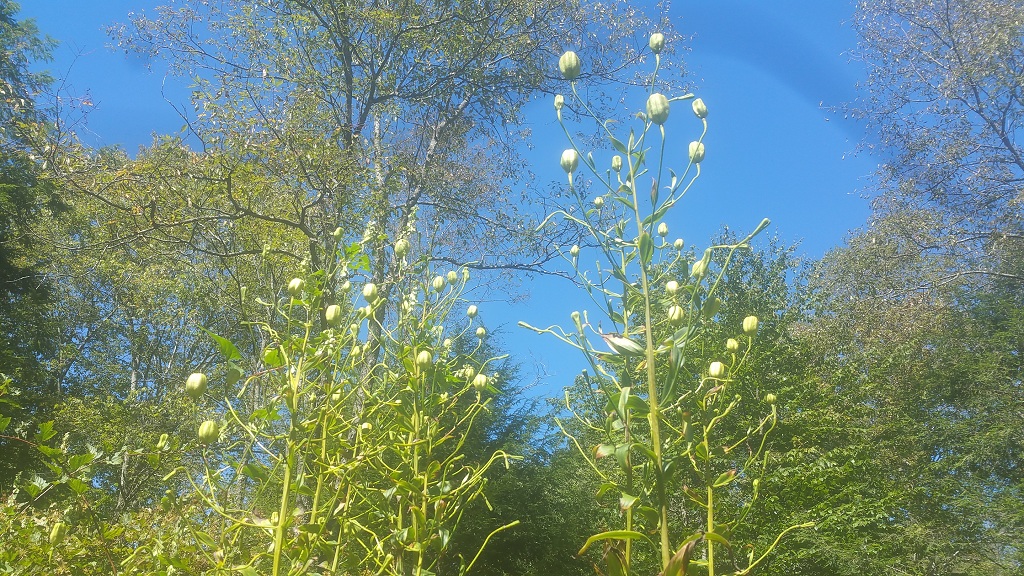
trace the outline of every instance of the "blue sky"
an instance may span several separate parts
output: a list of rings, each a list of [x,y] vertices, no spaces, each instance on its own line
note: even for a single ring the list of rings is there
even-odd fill
[[[814,259],[841,243],[848,231],[867,222],[870,178],[878,160],[855,150],[865,135],[859,125],[828,109],[855,99],[862,66],[847,56],[857,39],[845,21],[853,17],[851,1],[776,0],[770,3],[736,0],[712,2],[679,2],[669,10],[677,29],[693,40],[686,60],[696,91],[710,109],[706,159],[700,180],[669,220],[671,238],[679,236],[700,249],[724,226],[741,231],[751,230],[764,216],[773,220],[770,232],[787,244],[800,243],[800,253]],[[67,93],[88,96],[93,108],[80,134],[93,145],[120,145],[131,151],[151,142],[153,134],[177,133],[183,122],[169,102],[186,105],[189,91],[177,78],[165,78],[158,62],[151,71],[142,59],[111,48],[106,27],[126,20],[129,12],[149,9],[159,3],[152,0],[22,0],[21,17],[34,18],[42,32],[61,42],[47,68],[64,83]],[[522,304],[485,303],[480,314],[491,328],[502,328],[504,341],[529,374],[536,365],[553,377],[546,386],[556,389],[569,382],[579,366],[557,342],[519,332],[514,323],[521,319],[537,325],[568,321],[568,313],[580,302],[570,297],[572,286],[547,279],[523,286],[535,295]],[[564,178],[557,163],[565,143],[561,138],[540,137],[529,154],[541,181]],[[669,125],[671,142],[685,155],[686,144],[698,135],[695,123],[672,122],[684,112],[675,107]],[[527,119],[541,136],[557,128],[550,105],[532,107],[538,117]],[[544,294],[567,294],[563,300],[553,301]]]

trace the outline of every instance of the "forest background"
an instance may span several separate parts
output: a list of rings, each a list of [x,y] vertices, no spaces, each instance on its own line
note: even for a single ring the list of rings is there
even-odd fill
[[[777,235],[735,265],[710,332],[755,313],[763,322],[745,377],[781,399],[764,498],[744,529],[754,541],[809,520],[817,527],[787,535],[760,573],[1022,574],[1022,385],[1021,157],[1018,142],[1024,11],[1012,3],[947,0],[844,6],[854,75],[829,73],[830,65],[794,55],[798,88],[810,69],[838,84],[860,80],[855,92],[831,91],[825,113],[804,114],[772,82],[731,70],[750,84],[714,86],[724,61],[705,60],[700,74],[687,73],[700,59],[700,27],[693,42],[673,27],[688,16],[651,5],[648,15],[619,3],[586,10],[570,3],[480,5],[478,17],[522,35],[492,56],[509,66],[469,70],[494,48],[494,37],[417,37],[400,44],[406,59],[387,60],[388,34],[425,15],[366,15],[361,33],[302,20],[330,3],[232,4],[182,3],[202,17],[149,10],[113,32],[112,41],[160,72],[174,123],[142,128],[152,141],[104,133],[101,112],[117,106],[93,99],[88,78],[62,83],[40,74],[54,48],[17,11],[3,3],[4,163],[0,372],[7,376],[2,415],[3,555],[8,571],[130,569],[148,525],[162,526],[161,545],[168,549],[209,544],[180,526],[190,515],[160,501],[188,491],[165,474],[200,454],[192,432],[206,416],[183,392],[191,371],[216,372],[223,350],[202,328],[227,337],[254,360],[268,344],[238,325],[255,314],[251,299],[278,300],[292,276],[325,269],[337,236],[362,245],[370,261],[362,280],[387,286],[398,268],[387,247],[418,219],[412,250],[440,269],[468,265],[474,276],[465,298],[480,304],[491,348],[513,352],[502,366],[486,423],[468,442],[472,458],[503,451],[525,457],[507,469],[491,468],[483,501],[469,506],[451,553],[471,556],[489,530],[519,519],[522,525],[495,535],[473,571],[487,573],[589,573],[598,557],[575,554],[596,526],[612,523],[617,511],[594,497],[599,482],[552,424],[562,386],[578,390],[577,368],[531,351],[515,320],[541,325],[567,318],[570,310],[537,295],[572,285],[565,249],[579,234],[570,228],[535,232],[536,223],[566,196],[547,168],[564,147],[552,133],[551,96],[565,90],[555,64],[563,49],[579,50],[591,98],[604,114],[627,122],[650,31],[664,31],[668,37],[666,86],[694,91],[712,109],[706,172],[670,229],[698,249],[728,223],[747,233],[762,216],[772,216]],[[380,60],[352,75],[345,51],[361,42]],[[285,5],[305,39],[289,36],[269,14]],[[767,34],[742,18],[721,28],[756,40]],[[833,149],[821,144],[825,115],[844,137]],[[545,20],[509,24],[524,6],[547,10]],[[860,141],[864,150],[840,170],[825,168]],[[52,527],[59,522],[79,528],[50,549]],[[753,115],[735,107],[736,93],[762,101]],[[172,452],[152,457],[165,432],[178,439]],[[391,93],[366,91],[374,79],[397,86]],[[810,239],[802,250],[786,244],[797,235]],[[785,59],[765,50],[772,71]],[[526,296],[524,308],[500,304]],[[840,231],[856,226],[835,249]]]

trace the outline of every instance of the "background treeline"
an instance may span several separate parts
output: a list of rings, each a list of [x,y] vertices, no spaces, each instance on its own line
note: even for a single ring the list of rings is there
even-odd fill
[[[401,266],[390,246],[405,237],[418,257],[438,267],[468,266],[484,288],[498,289],[524,273],[542,270],[579,232],[568,227],[537,229],[538,217],[559,199],[557,189],[524,204],[511,182],[528,177],[519,155],[522,103],[559,91],[553,62],[565,47],[579,50],[608,104],[632,81],[636,65],[649,56],[635,31],[658,28],[677,43],[669,22],[652,21],[624,1],[583,9],[573,0],[369,4],[327,0],[183,2],[123,26],[118,41],[128,49],[164,58],[176,73],[193,79],[195,112],[185,136],[164,136],[133,157],[116,148],[94,149],[76,140],[74,111],[57,107],[48,77],[32,72],[53,47],[10,0],[0,0],[0,540],[0,572],[18,574],[146,573],[139,555],[198,558],[177,573],[194,573],[204,565],[193,530],[207,518],[182,474],[164,479],[178,465],[196,471],[202,450],[193,437],[209,406],[190,401],[182,386],[191,371],[206,371],[214,388],[231,376],[211,332],[233,341],[242,355],[238,371],[257,372],[268,342],[253,322],[275,322],[271,309],[292,276],[325,270],[340,236],[366,253],[357,280],[381,286],[383,300],[398,302]],[[860,3],[854,21],[869,74],[849,112],[866,121],[886,160],[876,175],[872,219],[819,261],[799,261],[793,249],[773,243],[734,262],[696,364],[702,366],[748,313],[763,321],[742,385],[755,397],[776,393],[781,415],[759,507],[743,529],[745,540],[759,542],[794,524],[814,520],[817,528],[790,533],[761,573],[795,575],[932,574],[1024,575],[1024,145],[1024,7],[1010,1],[898,0]],[[526,400],[514,358],[503,365],[490,412],[465,445],[467,459],[485,460],[497,449],[524,456],[508,469],[493,466],[483,500],[474,500],[453,540],[451,571],[496,527],[519,519],[521,525],[496,535],[473,569],[480,574],[591,574],[601,552],[575,557],[588,535],[615,524],[616,507],[594,497],[598,479],[551,424],[565,403]],[[57,521],[70,526],[58,549],[48,541]],[[588,387],[580,380],[568,392],[582,399]],[[373,311],[379,322],[395,312],[382,305]],[[683,86],[682,73],[670,66],[667,78]],[[173,450],[153,450],[167,433]]]

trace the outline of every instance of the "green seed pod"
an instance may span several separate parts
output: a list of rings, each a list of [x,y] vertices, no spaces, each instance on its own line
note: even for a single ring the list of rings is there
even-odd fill
[[[477,316],[478,312],[478,307],[475,305],[470,305],[467,309],[467,316],[471,318],[475,318]]]
[[[653,33],[650,37],[649,42],[649,46],[654,54],[659,54],[662,50],[664,46],[665,40],[663,33]]]
[[[678,282],[674,280],[669,280],[665,286],[665,290],[667,294],[672,295],[676,294],[679,288]]]
[[[478,391],[481,391],[485,389],[488,383],[488,377],[484,374],[481,373],[476,375],[473,379],[472,382],[473,387]]]
[[[704,316],[709,319],[714,317],[717,314],[721,307],[721,301],[718,297],[714,297],[707,300],[704,303],[702,311]]]
[[[342,292],[346,292],[350,290],[351,288],[351,283],[349,280],[345,280],[341,285],[340,287],[339,287]]]
[[[563,108],[564,104],[564,99],[563,95],[559,94],[554,97],[554,107],[558,112]]]
[[[198,435],[201,444],[208,445],[218,440],[220,432],[217,422],[212,420],[204,421],[199,428]]]
[[[613,171],[618,172],[622,169],[622,157],[619,155],[614,155],[611,162],[611,166]]]
[[[603,196],[599,196],[594,199],[594,203],[595,207],[599,209],[603,207],[604,203],[605,202]]]
[[[681,251],[684,247],[684,243],[683,239],[679,238],[678,238],[674,241],[673,246],[673,248],[678,251]]]
[[[722,378],[725,373],[725,367],[723,363],[719,361],[715,361],[710,364],[708,373],[711,378]]]
[[[565,79],[572,81],[579,77],[581,69],[581,62],[577,54],[572,51],[567,51],[559,58],[559,68]]]
[[[204,394],[207,389],[208,380],[206,375],[202,373],[193,373],[188,378],[186,382],[186,392],[192,399],[197,400]]]
[[[707,108],[702,99],[696,98],[692,103],[692,108],[694,113],[698,118],[703,119],[707,117],[708,112]]]
[[[51,547],[58,545],[65,537],[67,532],[67,525],[59,520],[52,527],[49,537],[49,543]]]
[[[326,308],[325,315],[325,319],[330,326],[336,327],[340,324],[342,317],[340,305],[331,305]]]
[[[578,257],[580,250],[579,246],[577,245],[573,245],[570,249],[570,255],[574,258]]]
[[[774,405],[776,403],[777,399],[775,394],[770,393],[765,396],[765,402],[770,405]]]
[[[699,279],[703,277],[707,270],[707,264],[702,260],[698,260],[692,265],[691,270],[691,276]]]
[[[757,332],[759,321],[756,316],[747,316],[742,323],[742,328],[745,335],[752,336]]]
[[[485,328],[481,326],[476,329],[475,333],[477,337],[481,339],[485,337],[487,333],[487,332]]]
[[[289,282],[287,290],[291,297],[296,299],[300,297],[304,289],[305,283],[301,278],[294,278]]]
[[[397,241],[394,246],[395,254],[398,258],[403,258],[409,253],[411,246],[408,240],[403,238]]]
[[[446,280],[448,284],[455,285],[458,281],[458,277],[459,279],[458,273],[453,270],[446,273]]]
[[[681,306],[677,305],[671,305],[668,310],[668,318],[671,324],[678,325],[682,323],[685,319],[685,312]]]
[[[566,173],[572,173],[577,169],[579,160],[578,153],[573,149],[567,149],[562,154],[560,162],[561,166]]]
[[[669,103],[667,97],[659,93],[655,93],[650,95],[647,101],[646,107],[648,119],[653,123],[657,125],[662,125],[667,119],[669,115]]]
[[[374,302],[379,298],[378,290],[374,283],[368,283],[363,286],[362,293],[366,301],[372,304]]]
[[[667,234],[668,232],[668,228],[667,223],[663,222],[658,225],[657,231],[658,235],[664,238]]]
[[[739,349],[739,343],[736,339],[728,338],[726,343],[726,347],[728,351],[732,353],[736,353]]]
[[[416,357],[416,364],[419,369],[424,370],[428,369],[432,363],[432,355],[429,351],[423,350],[418,353]]]
[[[432,280],[431,285],[432,289],[436,292],[441,292],[445,288],[446,284],[445,278],[441,276],[437,276]]]
[[[705,145],[701,142],[694,141],[689,144],[689,158],[691,162],[698,164],[703,161],[705,154]]]

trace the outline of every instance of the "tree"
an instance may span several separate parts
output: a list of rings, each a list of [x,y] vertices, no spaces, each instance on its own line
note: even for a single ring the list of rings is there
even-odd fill
[[[901,260],[924,254],[928,259],[916,261],[930,271],[922,277],[912,273],[896,281],[895,289],[919,289],[956,281],[972,281],[1003,276],[1022,282],[1019,272],[1005,268],[1005,264],[1019,258],[1024,240],[1020,206],[1023,200],[1024,152],[1020,142],[1024,104],[1020,79],[1024,72],[1024,5],[1001,0],[895,0],[859,3],[854,25],[860,37],[859,56],[868,66],[863,98],[852,107],[852,112],[866,121],[877,136],[880,152],[889,158],[879,170],[880,193],[874,202],[875,221],[869,238],[884,247],[878,258]]]

